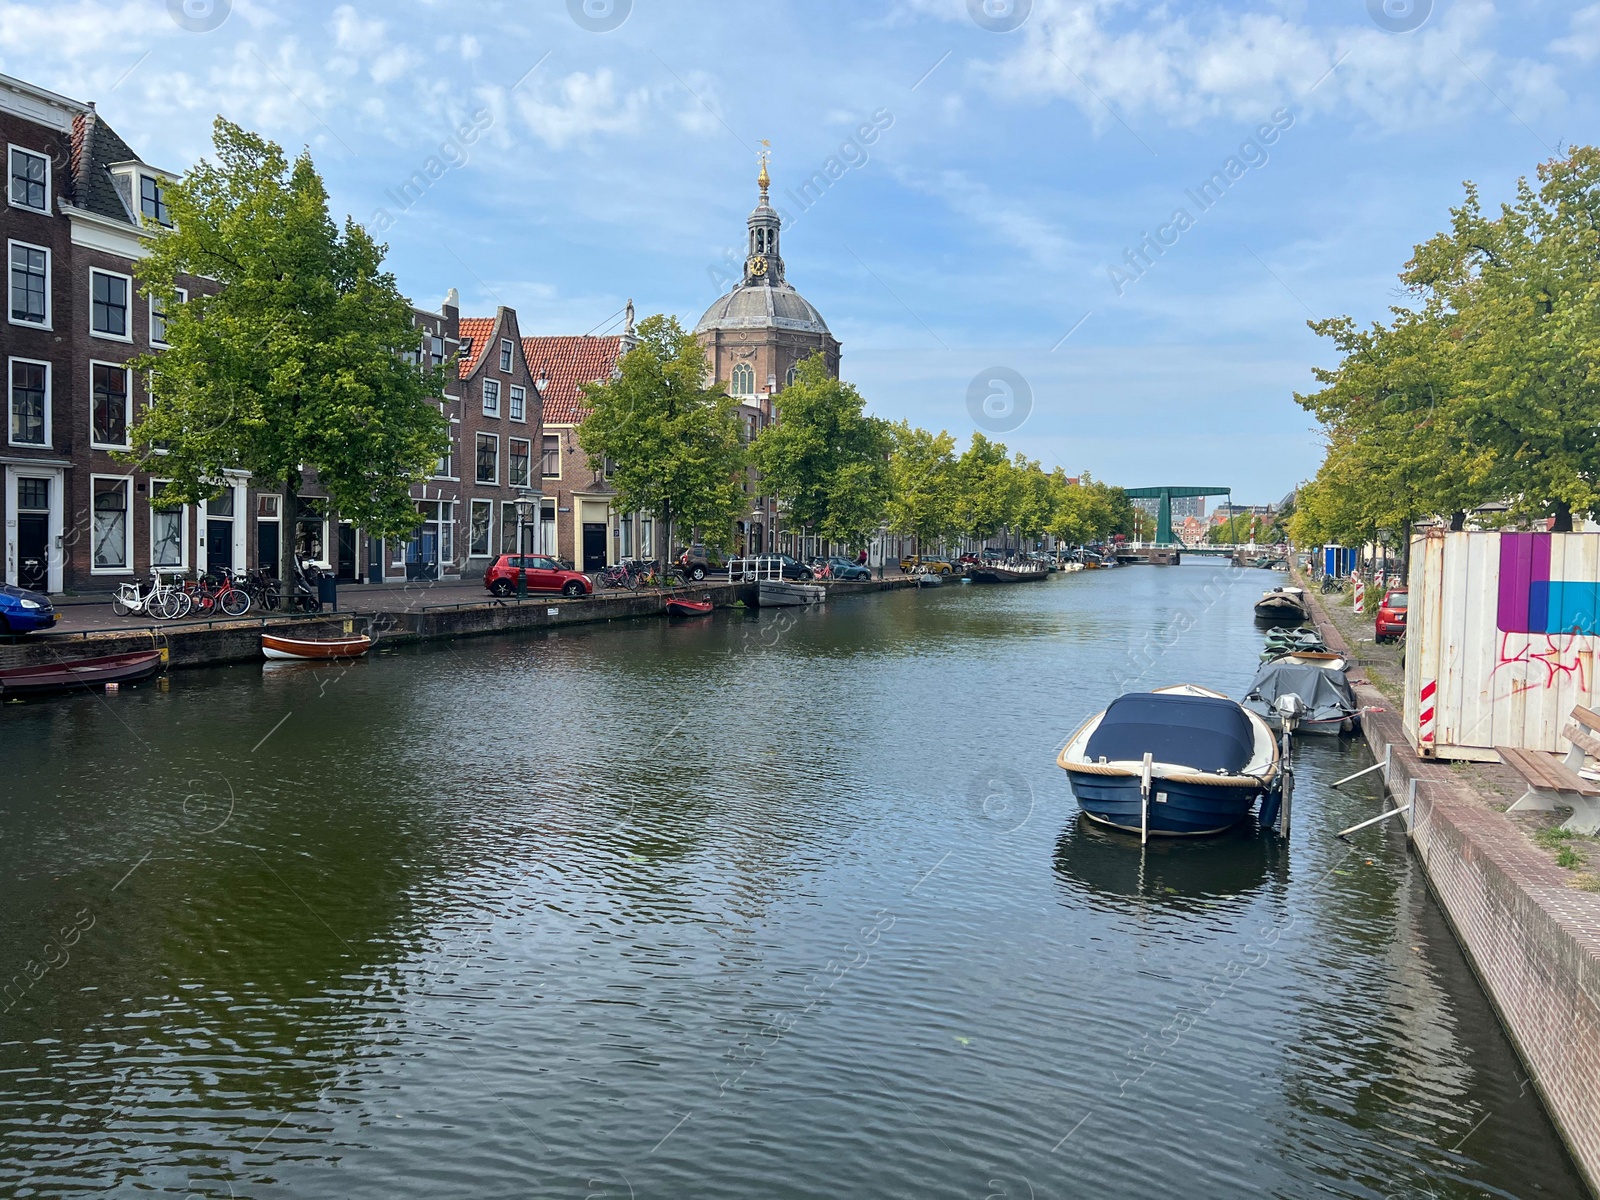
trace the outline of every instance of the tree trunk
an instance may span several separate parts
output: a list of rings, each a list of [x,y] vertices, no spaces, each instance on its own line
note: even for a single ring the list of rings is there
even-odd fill
[[[1460,532],[1464,530],[1464,525],[1466,514],[1464,510],[1457,510],[1452,513],[1449,527],[1451,532]]]
[[[300,471],[296,467],[286,476],[283,489],[283,511],[280,517],[279,584],[282,608],[286,610],[292,606],[296,595],[296,563],[295,554],[298,490],[301,482]]]
[[[1409,581],[1409,558],[1412,523],[1409,519],[1401,523],[1401,565],[1400,572],[1403,580]]]
[[[1551,531],[1555,532],[1570,533],[1573,529],[1573,521],[1571,507],[1565,501],[1555,501],[1554,506],[1554,520]]]

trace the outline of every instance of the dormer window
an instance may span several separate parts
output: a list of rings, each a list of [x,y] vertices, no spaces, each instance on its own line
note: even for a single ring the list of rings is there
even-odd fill
[[[167,227],[171,227],[172,223],[167,205],[165,201],[161,181],[152,175],[140,175],[139,179],[140,185],[140,206],[142,214],[150,220]]]
[[[12,206],[48,214],[49,158],[21,147],[12,146],[9,152],[9,199]]]

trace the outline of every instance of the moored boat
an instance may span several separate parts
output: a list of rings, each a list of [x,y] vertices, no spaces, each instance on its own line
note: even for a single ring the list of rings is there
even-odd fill
[[[368,652],[373,640],[364,634],[327,639],[294,638],[262,633],[262,652],[267,659],[326,660],[360,657]]]
[[[122,684],[137,683],[158,673],[162,665],[160,650],[150,650],[123,654],[66,660],[43,665],[0,669],[0,696],[11,697],[99,687],[109,683]]]
[[[1352,732],[1360,715],[1360,707],[1343,671],[1330,669],[1323,664],[1295,662],[1282,658],[1264,664],[1258,671],[1242,703],[1244,708],[1260,717],[1274,728],[1280,727],[1281,698],[1288,695],[1298,696],[1302,707],[1295,720],[1295,732],[1334,735]]]
[[[1178,685],[1147,693],[1126,693],[1089,719],[1072,736],[1056,761],[1065,771],[1084,815],[1094,821],[1140,835],[1187,836],[1217,833],[1235,825],[1249,813],[1257,799],[1271,792],[1279,781],[1279,749],[1271,728],[1258,716],[1222,694],[1194,685]]]
[[[1041,563],[1012,563],[1010,564],[976,564],[970,568],[968,575],[973,583],[1011,583],[1047,579],[1049,574]]]
[[[941,587],[944,581],[940,575],[930,572],[923,571],[916,576],[916,582],[919,587],[930,588]]]
[[[713,610],[713,602],[709,594],[699,599],[674,597],[667,599],[665,607],[669,615],[683,617],[709,615]]]
[[[1267,591],[1254,606],[1257,617],[1269,620],[1302,622],[1310,619],[1310,614],[1302,589],[1295,587],[1281,587]]]
[[[758,581],[758,602],[760,607],[799,606],[822,603],[826,597],[826,588],[820,585],[793,582],[775,579]]]

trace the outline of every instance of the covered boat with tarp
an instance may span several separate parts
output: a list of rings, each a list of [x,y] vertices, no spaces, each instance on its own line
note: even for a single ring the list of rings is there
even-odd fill
[[[1313,662],[1300,662],[1281,659],[1264,664],[1258,671],[1242,705],[1276,728],[1279,720],[1277,702],[1286,695],[1297,695],[1305,706],[1295,732],[1333,734],[1352,732],[1359,717],[1360,707],[1344,672]]]
[[[1279,750],[1271,729],[1263,719],[1224,695],[1195,685],[1180,685],[1151,692],[1124,694],[1077,729],[1057,758],[1086,817],[1103,824],[1143,835],[1196,835],[1220,832],[1236,824],[1250,812],[1257,799],[1273,790],[1279,778]]]
[[[1310,613],[1301,587],[1284,586],[1267,591],[1254,606],[1256,616],[1261,620],[1277,622],[1284,621],[1298,623],[1309,619]]]

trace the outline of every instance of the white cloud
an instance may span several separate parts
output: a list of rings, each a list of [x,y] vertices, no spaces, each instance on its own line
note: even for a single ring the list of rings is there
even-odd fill
[[[379,84],[392,82],[405,76],[420,63],[419,57],[407,46],[391,41],[386,24],[380,20],[362,17],[349,5],[343,5],[334,11],[332,22],[336,47],[354,56],[355,62],[366,67],[373,81]]]
[[[649,101],[645,89],[621,92],[612,69],[602,68],[594,73],[574,72],[555,85],[553,97],[547,99],[543,93],[536,91],[531,80],[515,94],[515,106],[529,129],[548,145],[559,149],[574,140],[597,134],[637,133]]]
[[[1572,15],[1569,36],[1551,42],[1550,49],[1554,52],[1572,57],[1583,63],[1590,63],[1600,57],[1600,2],[1580,10]]]

